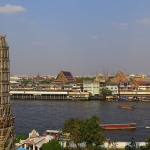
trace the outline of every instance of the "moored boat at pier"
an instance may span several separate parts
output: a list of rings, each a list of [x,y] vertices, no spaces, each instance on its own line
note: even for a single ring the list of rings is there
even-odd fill
[[[103,128],[101,129],[108,130],[115,130],[128,129],[136,129],[136,123],[129,123],[125,124],[101,124],[99,125]]]

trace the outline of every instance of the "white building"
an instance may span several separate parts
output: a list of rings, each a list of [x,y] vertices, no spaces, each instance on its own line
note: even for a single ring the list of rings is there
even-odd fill
[[[47,143],[51,140],[55,138],[49,135],[45,136],[39,136],[39,133],[34,130],[33,129],[31,133],[29,133],[29,137],[25,140],[20,140],[20,142],[15,145],[19,148],[24,148],[30,150],[40,150],[40,149],[42,146],[42,144]]]
[[[93,80],[87,80],[89,81],[84,81],[83,83],[83,87],[84,91],[89,92],[94,96],[94,95],[98,94],[99,96],[100,92],[100,83],[96,82],[91,81]]]
[[[118,84],[114,83],[108,83],[106,86],[107,89],[111,91],[112,91],[113,96],[114,95],[117,95],[118,93]]]

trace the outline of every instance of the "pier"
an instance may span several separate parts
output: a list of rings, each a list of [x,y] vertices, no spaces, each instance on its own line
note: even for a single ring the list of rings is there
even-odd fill
[[[23,90],[21,91],[10,91],[10,98],[13,99],[23,99],[21,100],[30,99],[46,100],[87,100],[89,95],[89,93],[87,92],[80,92],[76,91],[78,92],[62,91],[27,91]]]
[[[49,99],[53,100],[58,99],[56,100],[63,99],[67,99],[68,93],[67,91],[10,91],[10,98],[13,99],[42,99],[49,100]]]
[[[33,99],[50,100],[88,100],[89,94],[89,92],[70,91],[58,91],[54,90],[50,91],[46,90],[14,90],[10,91],[10,98],[13,99]],[[121,91],[120,94],[120,96],[133,97],[150,97],[150,91]]]

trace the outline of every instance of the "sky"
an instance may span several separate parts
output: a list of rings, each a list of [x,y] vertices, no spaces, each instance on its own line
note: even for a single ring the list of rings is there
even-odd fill
[[[107,71],[110,74],[116,74],[118,70],[122,70],[125,74],[140,73],[142,72],[146,74],[150,72],[150,8],[149,10],[150,0],[31,0],[0,0],[0,35],[6,35],[6,40],[9,46],[10,58],[11,76],[18,75],[26,75],[33,76],[38,74],[43,75],[57,75],[62,70],[72,72],[73,75],[88,75],[97,73],[101,74]]]

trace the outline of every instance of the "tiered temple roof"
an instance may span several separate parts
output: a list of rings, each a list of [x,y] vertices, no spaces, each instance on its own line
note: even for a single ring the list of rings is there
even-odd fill
[[[40,76],[39,73],[37,76],[33,78],[33,81],[36,82],[45,80],[45,78]]]
[[[119,70],[116,75],[112,80],[111,78],[111,82],[118,82],[127,80],[127,78],[123,71]]]
[[[74,77],[71,72],[67,71],[60,71],[60,72],[57,76],[55,80],[54,79],[53,84],[60,84],[71,83],[76,84],[76,81]]]

